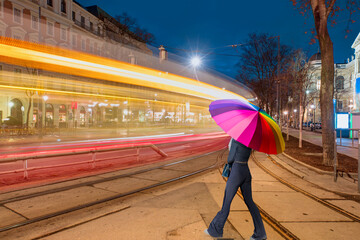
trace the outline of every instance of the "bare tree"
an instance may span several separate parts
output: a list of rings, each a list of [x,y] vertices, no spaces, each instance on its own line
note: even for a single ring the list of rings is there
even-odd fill
[[[301,14],[306,15],[311,9],[315,25],[316,35],[312,40],[313,44],[318,39],[320,47],[322,67],[321,72],[321,78],[320,99],[321,107],[322,129],[323,159],[323,164],[327,166],[332,165],[335,156],[334,147],[335,136],[334,135],[334,115],[333,106],[334,84],[334,66],[333,45],[328,30],[328,24],[329,20],[332,25],[336,23],[336,19],[345,7],[349,13],[349,22],[353,22],[354,13],[360,8],[360,0],[348,0],[344,1],[332,0],[290,0],[294,6],[297,6]]]
[[[137,36],[141,38],[143,41],[144,42],[149,44],[154,43],[155,39],[154,35],[151,33],[150,33],[144,28],[137,27],[134,32]]]
[[[125,12],[124,12],[120,15],[115,16],[115,18],[121,25],[120,29],[122,35],[127,34],[131,36],[132,37],[134,37],[140,41],[150,44],[154,42],[155,38],[153,34],[149,32],[144,28],[141,28],[137,22],[137,20]]]
[[[137,20],[129,15],[128,13],[124,12],[120,15],[115,16],[115,18],[118,22],[122,24],[123,28],[122,30],[125,31],[134,31],[137,26]]]
[[[299,148],[302,148],[302,130],[304,119],[305,109],[308,107],[309,103],[313,101],[316,96],[316,93],[310,90],[314,84],[312,81],[316,69],[312,66],[310,62],[306,61],[306,54],[301,50],[296,50],[294,53],[289,71],[290,78],[292,79],[292,83],[291,87],[292,93],[292,106],[294,110],[298,105],[299,109]]]
[[[273,117],[276,112],[276,86],[278,78],[278,64],[281,64],[279,69],[281,75],[285,73],[287,68],[291,53],[291,48],[281,44],[280,51],[280,62],[278,62],[278,48],[276,38],[266,34],[258,34],[254,33],[249,35],[249,38],[246,44],[242,46],[240,55],[241,59],[237,65],[239,68],[236,79],[251,88],[257,95],[259,102],[259,107],[263,108],[267,112]],[[286,84],[281,84],[285,87]]]

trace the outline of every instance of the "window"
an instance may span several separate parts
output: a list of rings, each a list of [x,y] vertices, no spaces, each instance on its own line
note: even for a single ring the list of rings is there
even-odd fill
[[[66,41],[67,39],[67,29],[65,28],[60,28],[60,39]]]
[[[89,44],[89,49],[90,53],[93,53],[94,49],[94,47],[92,43]]]
[[[336,90],[340,90],[344,89],[344,77],[342,76],[338,76],[336,79]]]
[[[82,39],[81,44],[81,48],[82,50],[86,50],[86,43],[85,39]]]
[[[3,5],[2,7],[3,4],[1,0],[0,2],[0,15],[2,18],[3,14]]]
[[[66,13],[66,1],[65,0],[61,0],[61,11],[62,13]]]
[[[14,13],[14,22],[21,24],[21,10],[20,10],[16,8],[13,9]]]
[[[100,26],[98,26],[97,29],[97,34],[100,35],[101,31]]]
[[[76,15],[74,11],[72,11],[72,20],[75,21],[76,19]]]
[[[81,18],[81,27],[85,28],[85,19],[82,15]]]
[[[90,22],[90,31],[93,31],[93,24],[94,23]]]
[[[21,69],[17,68],[14,68],[14,73],[21,74]]]
[[[338,109],[342,109],[343,107],[343,102],[342,101],[338,101]]]
[[[47,25],[47,34],[53,36],[54,34],[54,24],[52,22],[48,22]]]
[[[32,29],[38,30],[39,28],[39,20],[37,16],[32,15],[31,20],[31,25]]]
[[[77,44],[77,36],[76,35],[72,35],[72,44],[75,48]]]
[[[47,0],[47,5],[53,7],[53,1],[51,0]]]

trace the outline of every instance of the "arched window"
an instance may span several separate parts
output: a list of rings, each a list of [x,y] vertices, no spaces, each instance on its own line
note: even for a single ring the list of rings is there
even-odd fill
[[[67,125],[67,112],[66,105],[62,104],[59,107],[59,127],[66,127]]]
[[[345,81],[343,76],[338,76],[336,79],[336,90],[340,90],[344,89],[344,81]]]
[[[20,100],[16,98],[14,99],[12,99],[9,105],[10,105],[11,109],[10,110],[10,116],[14,118],[21,124],[23,120],[23,114],[24,108]]]
[[[46,108],[45,106],[46,111],[45,116],[46,125],[49,126],[53,126],[54,120],[54,109],[52,104],[46,103]]]

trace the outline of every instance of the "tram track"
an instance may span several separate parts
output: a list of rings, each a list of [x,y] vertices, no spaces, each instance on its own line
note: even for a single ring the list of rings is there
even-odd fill
[[[307,197],[318,202],[334,211],[335,211],[350,219],[355,222],[360,222],[360,217],[349,212],[344,209],[337,206],[325,200],[320,198],[309,192],[289,182],[282,178],[266,167],[258,160],[255,158],[254,153],[250,155],[252,159],[257,166],[265,172],[286,186],[297,192],[301,193]],[[278,233],[285,239],[294,239],[296,240],[301,239],[292,232],[287,228],[279,221],[257,204],[261,215],[264,221],[267,223]],[[281,167],[275,160],[268,156],[272,163],[280,167]],[[243,201],[243,197],[240,190],[238,190],[237,194]],[[219,167],[219,173],[221,174],[223,168]],[[228,179],[223,177],[224,181]]]
[[[96,184],[107,183],[127,178],[136,177],[136,175],[147,173],[151,173],[151,171],[159,171],[163,170],[168,171],[175,168],[191,168],[191,171],[183,171],[181,174],[162,181],[155,182],[152,184],[141,187],[134,186],[134,188],[128,191],[115,194],[93,201],[88,202],[64,209],[35,217],[31,217],[24,220],[6,226],[0,227],[0,233],[2,233],[11,230],[17,229],[24,226],[36,223],[80,210],[125,197],[142,191],[147,190],[178,181],[182,180],[182,179],[196,175],[218,166],[218,162],[222,157],[225,151],[226,150],[219,150],[212,152],[188,158],[182,160],[164,164],[154,167],[133,172],[87,182],[75,184],[70,186],[49,190],[7,199],[0,202],[0,206],[8,207],[9,204],[33,199],[62,192],[73,189],[77,189],[84,187],[95,188]],[[195,168],[189,163],[199,161],[203,157],[209,156],[217,153],[216,160],[205,165],[203,163],[207,161],[201,161],[202,168]]]
[[[285,239],[290,240],[299,240],[299,238],[293,233],[285,227],[278,221],[273,217],[257,204],[257,206],[264,221],[266,222],[277,232]],[[239,196],[243,201],[244,199],[240,190],[237,191],[237,196]],[[256,158],[255,160],[254,155],[252,152],[251,156],[252,158],[256,163]],[[219,166],[219,170],[218,168],[220,175],[222,172],[222,170]],[[227,181],[227,178],[223,177],[224,181],[228,182]]]
[[[252,157],[253,159],[256,164],[267,173],[288,187],[310,198],[339,213],[351,219],[356,222],[360,222],[360,217],[349,212],[327,201],[322,199],[307,191],[303,189],[296,186],[288,181],[287,181],[274,173],[268,169],[258,161],[256,159],[253,155]],[[272,159],[271,156],[268,156],[274,164],[278,165],[275,160]]]

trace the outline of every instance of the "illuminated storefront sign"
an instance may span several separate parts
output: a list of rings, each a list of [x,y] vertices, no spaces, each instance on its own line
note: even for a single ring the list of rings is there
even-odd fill
[[[355,90],[355,111],[360,112],[360,78],[358,78],[356,79]]]

